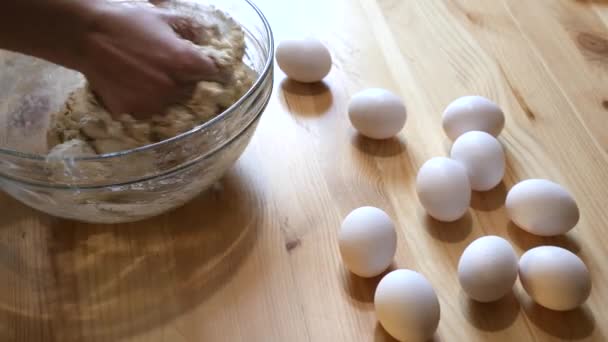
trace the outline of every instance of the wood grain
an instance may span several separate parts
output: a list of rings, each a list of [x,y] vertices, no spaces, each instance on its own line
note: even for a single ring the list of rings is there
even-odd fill
[[[35,212],[5,196],[0,197],[3,210],[0,225],[0,341],[393,341],[376,322],[372,300],[378,278],[364,280],[348,273],[341,264],[336,239],[341,220],[350,210],[365,204],[385,209],[397,223],[399,244],[393,268],[411,268],[424,274],[433,284],[440,299],[442,314],[435,341],[608,341],[608,207],[605,203],[608,193],[608,2],[595,0],[496,0],[405,1],[401,0],[257,0],[273,26],[276,40],[305,35],[317,36],[329,46],[335,59],[332,72],[322,84],[304,85],[291,82],[277,69],[274,96],[246,153],[220,184],[184,207],[158,218],[133,224],[104,226],[61,221]],[[492,191],[474,194],[470,213],[456,223],[444,224],[427,217],[416,199],[414,182],[417,169],[430,157],[445,155],[451,145],[441,130],[441,112],[450,101],[464,94],[480,94],[495,100],[504,110],[508,121],[500,139],[507,152],[508,168],[504,182]],[[541,244],[559,245],[578,254],[588,265],[594,282],[591,297],[582,308],[566,313],[551,312],[533,304],[517,283],[513,293],[497,303],[479,304],[466,299],[455,276],[458,258],[469,242],[490,233],[510,239],[519,254]],[[568,187],[577,199],[583,217],[574,231],[558,238],[540,238],[527,234],[508,221],[502,204],[511,185],[530,176],[552,179]],[[377,143],[357,136],[345,116],[350,95],[367,87],[383,87],[400,94],[407,103],[410,118],[398,138]]]

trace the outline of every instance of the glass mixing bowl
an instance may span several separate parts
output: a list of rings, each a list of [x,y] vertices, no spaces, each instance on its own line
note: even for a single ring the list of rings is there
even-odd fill
[[[140,220],[157,215],[184,204],[214,183],[235,163],[248,144],[271,95],[273,78],[273,38],[269,23],[257,7],[248,0],[184,0],[214,5],[229,14],[243,26],[246,37],[246,63],[259,74],[251,89],[236,103],[213,119],[171,139],[131,150],[97,156],[60,159],[47,158],[46,133],[51,113],[58,111],[70,92],[82,84],[84,78],[78,73],[41,60],[0,50],[0,188],[26,205],[55,216],[93,223],[114,223]]]

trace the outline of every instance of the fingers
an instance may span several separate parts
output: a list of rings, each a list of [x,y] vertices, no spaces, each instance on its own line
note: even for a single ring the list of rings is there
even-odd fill
[[[176,96],[177,101],[175,102],[178,103],[185,103],[192,99],[196,90],[197,84],[199,83],[195,82],[193,82],[186,84],[182,85],[179,92]]]
[[[126,13],[121,10],[119,19],[124,20],[123,26],[116,29],[110,25],[112,39],[104,39],[99,41],[97,53],[93,54],[106,69],[92,68],[87,76],[92,87],[102,101],[104,106],[113,114],[121,114],[128,113],[139,119],[146,119],[155,114],[162,115],[167,107],[176,103],[184,103],[190,99],[196,86],[199,81],[207,81],[224,82],[229,79],[229,61],[224,61],[224,55],[212,49],[195,45],[191,40],[197,41],[196,34],[204,34],[205,28],[199,28],[188,18],[161,7],[155,8],[146,8],[139,13]],[[154,5],[161,5],[167,1],[161,0],[149,0]]]
[[[169,2],[168,0],[147,0],[154,6],[158,7],[157,12],[160,17],[171,27],[173,31],[181,37],[188,40],[193,41],[197,41],[197,33],[202,31],[198,25],[189,17],[175,13],[169,9],[165,8],[165,4]]]
[[[130,87],[116,91],[116,88],[110,84],[103,81],[99,84],[91,84],[91,89],[96,96],[99,103],[110,113],[115,117],[124,114],[129,114],[136,119],[148,119],[155,115],[164,115],[169,107],[176,104],[185,103],[191,99],[196,88],[196,83],[192,83],[180,85],[167,86],[157,89],[142,89],[141,93],[134,97]]]
[[[204,34],[204,29],[201,25],[191,18],[186,16],[177,14],[170,11],[164,11],[161,15],[165,21],[172,28],[174,32],[182,38],[193,42],[198,43],[204,41],[203,32]]]
[[[90,86],[100,104],[105,108],[114,116],[125,114],[129,114],[138,119],[147,119],[155,115],[162,115],[170,105],[177,103],[184,102],[192,96],[193,86],[189,85],[179,85],[168,77],[161,75],[148,75],[146,83],[139,79],[132,79],[125,83],[120,83],[112,78],[108,78],[106,74],[100,74],[93,77],[89,77]],[[132,90],[137,88],[137,93]]]
[[[175,49],[172,55],[171,68],[171,72],[178,83],[185,83],[203,81],[207,81],[225,83],[229,80],[231,74],[226,72],[225,68],[221,68],[216,59],[203,49],[187,41],[181,40],[176,42]]]
[[[173,40],[170,44],[173,48],[170,54],[172,59],[166,63],[171,65],[174,80],[181,84],[196,82],[204,80],[224,83],[228,77],[221,71],[215,59],[202,51],[196,44],[205,41],[202,36],[205,31],[204,27],[191,18],[187,16],[163,9],[157,9],[157,13],[163,21],[165,21],[176,35],[182,38]],[[166,3],[166,0],[150,0],[154,5]]]

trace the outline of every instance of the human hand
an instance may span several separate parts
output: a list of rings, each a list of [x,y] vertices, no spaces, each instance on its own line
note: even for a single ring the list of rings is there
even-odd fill
[[[186,40],[192,33],[194,26],[188,19],[163,9],[143,6],[129,6],[121,4],[111,4],[101,9],[87,31],[82,44],[81,61],[77,63],[77,68],[86,76],[93,90],[107,109],[114,114],[129,113],[138,118],[144,118],[154,114],[161,114],[171,104],[190,96],[197,82],[202,80],[221,81],[221,74],[214,60],[198,51],[194,45]]]

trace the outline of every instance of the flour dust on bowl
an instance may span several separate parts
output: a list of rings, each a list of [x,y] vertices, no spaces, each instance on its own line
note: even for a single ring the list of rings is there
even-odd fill
[[[174,0],[193,6],[212,6],[225,13],[241,27],[245,49],[241,52],[243,62],[252,73],[251,83],[238,98],[212,116],[174,136],[133,148],[105,153],[103,147],[88,154],[75,155],[54,152],[89,144],[92,140],[71,140],[50,142],[50,133],[56,118],[52,113],[61,113],[67,99],[85,83],[81,74],[41,60],[18,54],[0,51],[0,177],[0,187],[10,195],[29,206],[55,216],[94,223],[114,223],[134,221],[155,216],[186,203],[218,180],[238,159],[250,141],[272,93],[274,48],[271,29],[264,16],[250,0]],[[115,1],[125,6],[146,5],[145,1]]]

